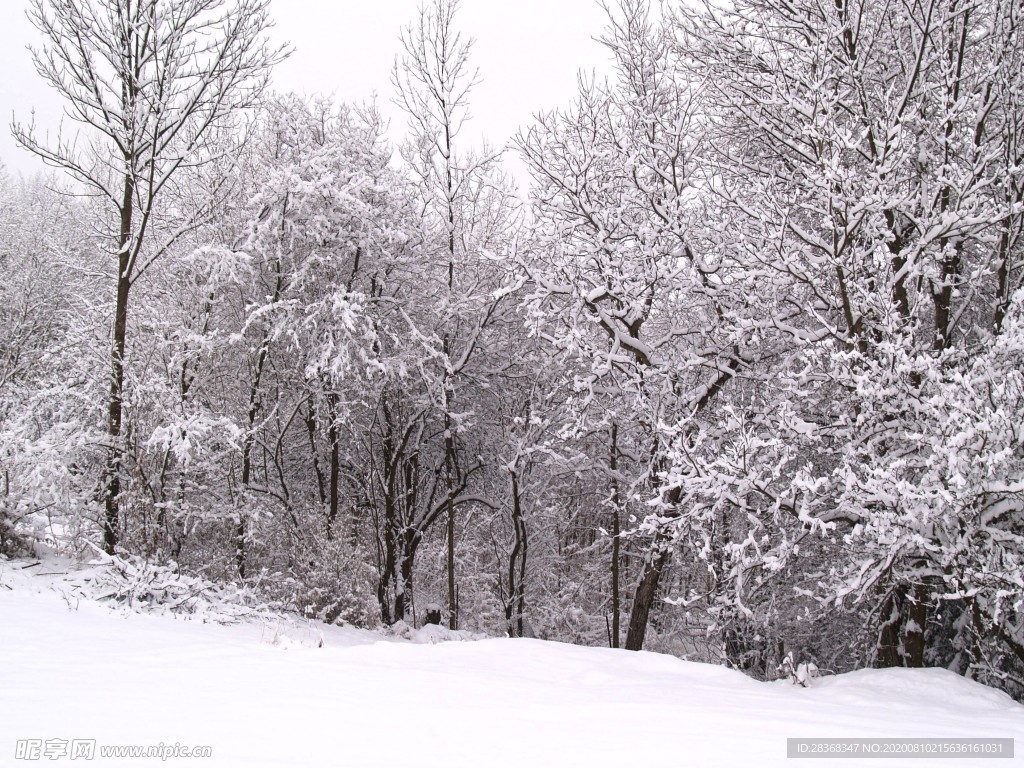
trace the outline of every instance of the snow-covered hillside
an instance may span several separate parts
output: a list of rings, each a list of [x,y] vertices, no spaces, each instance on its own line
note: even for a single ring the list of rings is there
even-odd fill
[[[0,560],[0,765],[197,765],[266,768],[349,766],[494,767],[503,766],[766,766],[837,765],[832,761],[786,759],[787,737],[1015,737],[1019,753],[1024,744],[1024,708],[1005,695],[941,670],[871,670],[814,680],[807,689],[784,682],[761,684],[732,671],[654,654],[576,647],[550,642],[513,639],[417,644],[355,630],[284,620],[251,621],[227,626],[190,619],[131,613],[122,608],[77,598],[41,568]],[[96,758],[17,760],[17,741],[33,739],[59,751],[63,742],[94,739],[98,746],[141,745],[210,746],[210,759]],[[920,765],[925,762],[846,759],[838,766]],[[941,766],[978,765],[973,760],[941,760]],[[994,767],[1024,761],[1020,754],[1015,760],[981,761]]]

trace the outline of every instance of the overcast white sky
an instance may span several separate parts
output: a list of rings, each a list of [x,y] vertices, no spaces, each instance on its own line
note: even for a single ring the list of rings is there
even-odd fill
[[[463,0],[458,21],[463,33],[476,39],[473,60],[484,79],[471,96],[473,120],[467,127],[466,139],[485,136],[493,146],[502,146],[536,111],[565,105],[575,92],[577,71],[603,70],[608,59],[603,48],[592,39],[602,33],[605,17],[596,0]],[[398,30],[415,17],[419,0],[272,0],[272,13],[276,21],[273,38],[291,43],[297,50],[274,74],[276,90],[332,94],[342,101],[362,101],[376,93],[382,109],[392,120],[393,134],[404,129],[404,117],[391,103],[390,70],[398,49]],[[25,46],[39,44],[39,36],[24,15],[29,0],[0,0],[0,158],[11,172],[31,173],[43,166],[14,144],[8,128],[12,114],[25,121],[34,107],[39,127],[55,130],[61,118],[61,104],[36,75]]]

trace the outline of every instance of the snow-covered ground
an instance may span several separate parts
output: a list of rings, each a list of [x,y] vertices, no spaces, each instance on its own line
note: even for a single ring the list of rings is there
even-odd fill
[[[942,759],[939,766],[1024,764],[1024,708],[1003,694],[941,670],[871,670],[814,680],[807,689],[784,682],[758,683],[730,670],[654,654],[576,647],[552,642],[504,639],[419,645],[352,629],[268,619],[224,626],[180,617],[129,613],[123,608],[76,598],[62,580],[21,562],[0,560],[0,765],[201,765],[246,768],[412,766],[478,767],[523,766],[846,766],[926,765],[933,760],[788,760],[787,737],[1014,737],[1018,755],[1014,760]],[[32,738],[58,753],[69,750],[72,740],[94,740],[98,746],[147,745],[211,746],[210,758],[84,758],[26,759]]]

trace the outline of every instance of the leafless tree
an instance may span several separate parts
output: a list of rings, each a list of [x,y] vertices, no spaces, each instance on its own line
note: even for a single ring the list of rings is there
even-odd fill
[[[400,35],[402,53],[391,73],[398,105],[409,114],[411,138],[402,154],[418,178],[426,217],[438,225],[436,231],[443,233],[443,250],[447,263],[445,290],[439,313],[443,369],[440,376],[441,402],[444,424],[444,476],[446,489],[449,628],[457,629],[454,523],[454,503],[464,470],[459,468],[457,439],[458,425],[453,415],[456,379],[472,359],[481,332],[493,317],[499,301],[461,302],[459,297],[472,299],[472,294],[481,292],[473,271],[459,261],[474,249],[471,219],[480,215],[472,209],[484,199],[500,220],[511,221],[510,196],[495,175],[500,154],[485,151],[481,154],[457,151],[456,143],[469,116],[467,97],[480,78],[469,62],[473,41],[464,39],[455,24],[459,0],[430,0],[421,5],[416,23],[408,25]],[[471,314],[476,316],[469,330],[460,334],[460,320]],[[458,286],[458,273],[473,274],[471,287]],[[481,187],[496,193],[481,195]]]
[[[274,47],[267,40],[269,0],[30,0],[29,19],[44,37],[42,46],[31,51],[38,74],[66,100],[65,114],[83,130],[69,133],[62,127],[54,140],[38,133],[35,125],[15,121],[11,126],[15,141],[51,165],[66,170],[89,192],[105,201],[114,224],[103,232],[117,261],[114,313],[110,352],[111,372],[106,422],[109,444],[102,495],[104,504],[104,547],[112,554],[118,542],[122,462],[122,430],[126,344],[130,290],[152,264],[185,233],[203,220],[227,177],[219,172],[204,176],[205,192],[188,207],[164,205],[176,190],[174,181],[193,170],[208,169],[231,153],[233,141],[222,141],[225,130],[238,115],[256,104],[266,88],[273,64],[288,54],[284,48]]]

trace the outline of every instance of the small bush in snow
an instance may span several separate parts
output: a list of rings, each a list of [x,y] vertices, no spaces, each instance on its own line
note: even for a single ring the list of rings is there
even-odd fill
[[[819,676],[819,668],[812,662],[804,662],[796,663],[793,653],[788,653],[777,670],[782,673],[783,677],[787,677],[792,684],[807,687],[811,680]]]

